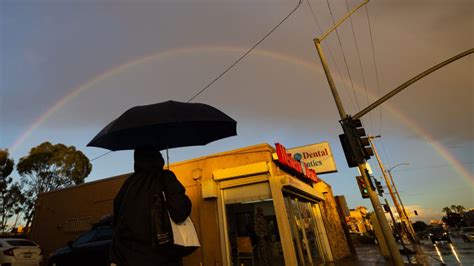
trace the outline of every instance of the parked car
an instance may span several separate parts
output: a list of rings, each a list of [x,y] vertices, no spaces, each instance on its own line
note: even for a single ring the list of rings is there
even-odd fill
[[[460,234],[462,238],[465,242],[469,242],[474,241],[474,227],[464,227],[460,229]]]
[[[110,217],[110,221],[100,222],[92,227],[91,230],[86,232],[79,236],[76,240],[67,242],[67,245],[52,253],[47,264],[50,266],[82,266],[86,265],[91,266],[110,266],[109,253],[113,231],[110,223],[111,219]]]
[[[451,243],[451,239],[449,233],[441,227],[437,227],[433,228],[430,228],[428,232],[428,235],[433,244],[437,241],[446,241],[450,243]]]
[[[21,265],[26,265],[31,266],[40,265],[43,258],[42,251],[39,245],[29,240],[14,238],[0,238],[0,265],[10,266]]]
[[[83,265],[100,266],[110,265],[109,258],[109,251],[112,238],[112,227],[108,226],[99,226],[81,235],[74,241],[69,241],[66,246],[55,251],[50,257],[48,265],[53,266],[79,266]]]

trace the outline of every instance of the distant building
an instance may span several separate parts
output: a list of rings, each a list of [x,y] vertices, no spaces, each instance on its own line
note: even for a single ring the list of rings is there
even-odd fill
[[[372,231],[373,229],[368,216],[368,212],[366,207],[362,206],[359,206],[354,209],[350,209],[350,215],[346,217],[346,220],[349,227],[349,231],[352,233],[356,233],[363,234],[369,231]]]

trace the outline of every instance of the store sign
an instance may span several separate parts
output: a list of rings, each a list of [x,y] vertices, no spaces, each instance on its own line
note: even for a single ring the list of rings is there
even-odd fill
[[[313,170],[318,174],[337,172],[335,161],[330,147],[328,142],[319,143],[300,147],[292,148],[287,150],[295,160],[303,162],[307,164],[309,168]]]
[[[291,172],[294,172],[296,176],[305,179],[306,181],[310,181],[316,183],[320,181],[316,173],[313,169],[310,169],[306,163],[299,161],[295,159],[288,153],[283,145],[277,143],[275,144],[278,158],[278,162]]]

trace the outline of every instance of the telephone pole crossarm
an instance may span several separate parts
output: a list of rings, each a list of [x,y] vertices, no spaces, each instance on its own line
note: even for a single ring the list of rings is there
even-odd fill
[[[320,41],[324,40],[325,38],[339,26],[348,18],[359,9],[368,3],[371,0],[366,0],[360,4],[347,14],[336,23],[319,38]]]

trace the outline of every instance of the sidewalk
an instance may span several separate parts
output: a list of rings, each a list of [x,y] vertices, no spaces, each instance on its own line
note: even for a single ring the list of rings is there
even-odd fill
[[[357,247],[356,248],[357,256],[349,257],[330,265],[344,266],[361,265],[394,265],[389,261],[385,260],[385,259],[381,254],[379,250],[377,245],[366,245]],[[402,253],[402,257],[406,265],[440,265],[435,261],[434,261],[427,256],[420,252],[421,255],[410,255],[410,264],[406,255]],[[413,250],[414,250],[414,247],[407,247]],[[400,245],[400,251],[402,248]]]
[[[377,245],[364,245],[356,248],[357,255],[346,258],[332,265],[342,266],[363,265],[393,265],[384,259],[381,255]]]

